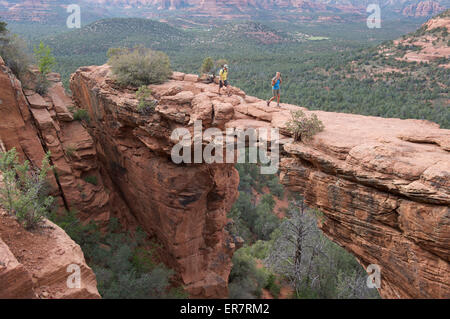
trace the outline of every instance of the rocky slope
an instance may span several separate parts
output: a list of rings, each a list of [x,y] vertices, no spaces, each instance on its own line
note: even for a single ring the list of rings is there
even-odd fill
[[[33,89],[33,73],[26,89],[22,88],[22,83],[15,77],[0,57],[0,151],[5,151],[15,147],[21,160],[27,159],[34,167],[40,167],[43,156],[47,151],[51,151],[51,163],[55,168],[55,174],[49,176],[50,193],[57,199],[57,204],[60,210],[76,209],[81,220],[95,220],[101,223],[109,220],[112,215],[120,216],[125,228],[135,225],[134,219],[128,212],[128,208],[115,191],[111,182],[98,165],[96,153],[92,139],[80,122],[74,120],[68,109],[73,105],[72,100],[66,96],[57,74],[49,74],[50,87],[47,94],[42,96]],[[33,297],[38,296],[57,298],[99,297],[96,287],[95,276],[85,262],[81,249],[60,229],[48,221],[49,228],[41,234],[32,234],[22,230],[13,222],[0,218],[4,227],[0,233],[3,254],[0,262],[5,263],[6,258],[11,261],[12,268],[6,264],[6,269],[0,269],[0,277],[18,271],[20,275],[14,283],[26,287],[3,291],[6,297]],[[61,288],[67,277],[65,267],[72,263],[82,265],[82,274],[90,278],[81,292],[68,292]],[[88,182],[86,176],[95,176],[97,181],[96,186]],[[32,276],[32,292],[28,283],[20,280]],[[41,291],[45,295],[38,295],[39,287],[49,288]],[[7,287],[12,285],[7,278]]]
[[[417,3],[408,5],[402,10],[402,14],[405,16],[411,17],[427,17],[432,16],[441,12],[445,10],[445,7],[440,4],[440,3],[436,1],[432,1],[428,0],[429,1],[421,1]]]
[[[282,182],[292,191],[302,193],[309,205],[320,208],[324,215],[320,226],[329,237],[355,255],[364,267],[375,263],[381,266],[382,285],[379,293],[386,298],[450,298],[450,222],[449,217],[450,189],[450,131],[441,129],[435,124],[426,121],[391,119],[315,111],[325,125],[325,131],[319,134],[309,143],[293,143],[283,134]],[[225,280],[229,267],[228,262],[235,243],[224,234],[225,214],[236,195],[237,177],[233,168],[227,164],[213,165],[203,164],[176,166],[171,163],[168,154],[174,143],[168,137],[175,127],[186,127],[192,131],[192,121],[201,119],[205,128],[213,126],[220,128],[278,127],[287,136],[285,125],[296,106],[283,104],[281,109],[266,106],[265,102],[250,96],[235,88],[231,97],[217,95],[215,85],[201,83],[197,76],[174,73],[172,80],[162,85],[151,86],[153,97],[160,100],[155,112],[148,116],[139,115],[136,110],[135,92],[116,89],[111,80],[108,66],[80,68],[72,77],[71,86],[77,106],[88,110],[91,118],[90,130],[95,140],[103,163],[120,189],[133,213],[146,230],[156,233],[162,239],[188,286],[197,279],[201,259],[210,281],[217,282],[221,277]],[[203,280],[196,283],[203,286],[208,280]]]
[[[446,10],[446,11],[423,24],[416,32],[409,34],[400,39],[392,41],[394,46],[382,47],[382,52],[384,56],[395,55],[396,59],[411,62],[424,63],[437,62],[442,67],[449,69],[450,65],[449,59],[450,57],[450,47],[447,45],[450,40],[450,10]]]
[[[47,220],[43,228],[36,232],[30,232],[23,229],[18,222],[1,209],[0,211],[0,299],[7,298],[57,299],[100,298],[97,288],[96,276],[86,263],[80,247],[60,228]],[[74,267],[79,267],[80,287],[68,287],[67,281],[74,283],[69,276],[74,275]]]

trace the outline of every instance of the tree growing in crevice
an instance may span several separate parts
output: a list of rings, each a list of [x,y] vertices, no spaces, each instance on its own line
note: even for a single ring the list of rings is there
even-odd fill
[[[49,163],[50,154],[48,152],[42,161],[42,165],[40,169],[31,168],[29,162],[20,163],[15,148],[7,152],[0,153],[0,171],[2,174],[2,186],[0,189],[0,205],[4,207],[10,215],[16,216],[19,222],[27,229],[34,229],[41,225],[44,219],[48,214],[52,205],[54,200],[52,196],[47,196],[47,174],[52,168]]]

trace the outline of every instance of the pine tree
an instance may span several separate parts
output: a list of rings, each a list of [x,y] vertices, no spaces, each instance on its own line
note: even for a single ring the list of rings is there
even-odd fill
[[[38,61],[38,65],[40,73],[44,75],[45,75],[51,72],[53,66],[55,65],[56,61],[53,55],[52,56],[51,48],[47,46],[41,41],[38,47],[35,47],[34,52]]]

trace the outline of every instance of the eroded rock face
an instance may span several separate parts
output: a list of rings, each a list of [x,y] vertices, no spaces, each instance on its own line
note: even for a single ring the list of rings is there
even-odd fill
[[[33,233],[22,228],[16,220],[0,209],[0,298],[57,299],[67,299],[84,298],[95,299],[100,298],[94,273],[87,265],[80,247],[60,228],[49,221],[45,221],[44,227]],[[79,270],[80,279],[78,287],[75,281],[70,281],[70,276],[74,274],[75,269]],[[74,285],[67,285],[68,280]]]
[[[381,267],[382,283],[380,293],[383,298],[449,298],[450,294],[450,208],[450,130],[440,129],[438,125],[427,121],[390,119],[349,114],[313,111],[325,125],[325,130],[317,135],[309,142],[285,143],[281,167],[281,179],[283,184],[292,191],[301,193],[309,205],[320,209],[325,214],[320,226],[327,236],[355,255],[364,267],[374,263]],[[284,104],[280,109],[265,109],[263,105],[252,100],[249,105],[239,106],[239,112],[253,118],[231,121],[226,126],[243,127],[263,127],[262,122],[278,128],[280,132],[289,135],[286,125],[294,106]],[[252,105],[259,105],[257,110],[253,109]],[[302,108],[307,114],[311,112]]]
[[[54,196],[61,211],[75,209],[81,220],[95,220],[105,224],[113,216],[120,217],[121,221],[125,227],[130,228],[136,225],[134,217],[130,215],[127,207],[117,192],[108,176],[98,164],[96,151],[91,137],[81,123],[73,120],[72,114],[69,110],[73,105],[72,99],[65,94],[58,75],[52,73],[47,77],[51,84],[47,93],[43,96],[30,89],[23,89],[22,85],[0,58],[0,152],[15,148],[21,160],[29,160],[31,165],[35,167],[40,167],[44,156],[48,150],[51,154],[51,164],[55,167],[54,174],[49,174],[50,193]],[[29,294],[22,290],[18,289],[12,294],[17,297],[28,298]],[[19,275],[16,284],[27,286],[25,276]],[[72,293],[69,298],[84,297],[88,295]],[[60,261],[57,254],[51,261],[57,265]],[[56,294],[55,298],[65,297],[65,294]],[[76,248],[62,246],[60,248],[72,250]],[[21,264],[17,265],[20,275]],[[35,260],[36,264],[42,260]],[[20,235],[17,240],[22,240]],[[73,243],[66,242],[69,246]]]
[[[439,2],[435,1],[427,0],[429,1],[421,1],[417,3],[408,5],[403,9],[402,14],[406,16],[419,17],[427,17],[435,15],[445,10],[445,9]]]
[[[381,296],[387,298],[450,298],[449,250],[450,218],[450,156],[449,151],[450,131],[439,129],[437,125],[424,121],[374,118],[354,115],[315,112],[325,124],[325,131],[317,135],[311,143],[299,143],[284,145],[289,157],[282,159],[282,181],[290,189],[304,194],[307,203],[320,209],[326,216],[320,228],[333,240],[354,254],[363,265],[376,264],[381,265],[382,285],[380,291]]]
[[[80,121],[74,121],[72,114],[69,109],[73,107],[72,99],[66,95],[59,78],[52,73],[48,78],[50,86],[44,97],[30,89],[23,89],[21,84],[6,66],[0,64],[0,79],[2,83],[0,94],[1,103],[0,108],[0,138],[6,150],[16,147],[21,160],[29,159],[34,166],[40,166],[45,153],[51,152],[51,163],[54,167],[56,174],[49,176],[52,188],[51,192],[58,200],[61,209],[77,209],[82,220],[96,220],[100,222],[107,222],[111,216],[121,216],[126,226],[134,224],[134,220],[124,203],[116,192],[107,174],[103,172],[98,164],[96,151],[91,137]],[[87,182],[94,179],[94,183]]]
[[[142,227],[148,232],[155,235],[164,246],[167,252],[165,262],[178,271],[187,290],[192,297],[226,297],[228,276],[231,268],[231,256],[235,249],[235,241],[224,228],[228,221],[226,215],[237,197],[238,174],[233,165],[209,165],[205,164],[177,165],[172,162],[170,153],[174,144],[171,138],[172,130],[178,127],[186,127],[189,121],[194,96],[199,95],[203,89],[193,76],[186,76],[188,80],[171,82],[152,88],[155,95],[160,101],[155,113],[145,116],[137,112],[137,102],[135,92],[116,89],[110,82],[108,66],[79,69],[71,78],[71,87],[77,106],[88,110],[91,120],[88,128],[94,139],[99,159],[125,200],[130,210]],[[198,101],[203,113],[210,112],[211,119],[212,104],[203,106],[202,101]],[[186,78],[181,74],[174,74],[178,78]]]
[[[380,293],[383,298],[448,298],[450,294],[450,267],[449,263],[450,249],[450,152],[450,130],[440,129],[438,125],[427,121],[390,119],[347,114],[313,111],[325,125],[325,130],[314,137],[311,142],[286,143],[281,161],[281,182],[292,191],[301,193],[309,205],[319,208],[325,215],[320,226],[327,236],[355,255],[363,266],[377,264],[381,267],[382,283]],[[287,135],[286,124],[293,106],[284,105],[274,113],[265,109],[266,115],[258,114],[259,119],[268,119],[271,115],[270,125],[278,128]],[[237,120],[227,125],[260,126],[247,120]],[[249,106],[245,112],[245,107],[240,110],[247,115],[257,114]]]

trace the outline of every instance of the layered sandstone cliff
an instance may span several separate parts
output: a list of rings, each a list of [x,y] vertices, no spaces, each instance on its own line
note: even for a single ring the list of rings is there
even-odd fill
[[[163,101],[156,111],[147,116],[140,114],[137,110],[136,92],[116,88],[110,77],[109,66],[80,68],[71,78],[71,88],[74,100],[78,107],[86,109],[90,117],[88,128],[94,140],[101,165],[105,168],[137,221],[148,233],[156,236],[166,249],[165,262],[178,271],[185,287],[192,297],[227,297],[228,276],[231,268],[231,258],[237,244],[236,239],[231,237],[224,228],[228,222],[226,215],[237,198],[238,174],[233,164],[224,165],[210,164],[175,165],[172,161],[170,155],[173,144],[170,137],[174,128],[185,127],[188,123],[194,96],[202,91],[194,82],[180,81],[178,87],[170,87],[172,83],[152,88],[156,95]],[[227,108],[228,113],[232,116],[232,108]],[[216,113],[218,119],[221,113]]]
[[[200,279],[198,270],[207,269],[207,280],[197,281],[199,287],[209,280],[216,283],[221,277],[225,282],[233,244],[224,233],[225,215],[236,195],[237,175],[229,164],[212,165],[200,164],[177,166],[172,163],[168,155],[174,143],[168,137],[174,128],[185,127],[191,130],[193,120],[202,120],[204,127],[235,128],[280,127],[284,143],[281,164],[281,181],[292,191],[303,194],[308,204],[318,208],[325,214],[320,226],[329,237],[355,255],[364,267],[374,263],[381,267],[382,285],[379,293],[386,298],[450,298],[450,268],[449,264],[450,234],[450,131],[441,129],[435,124],[426,121],[391,119],[317,111],[313,112],[325,123],[325,131],[319,134],[310,143],[293,142],[287,138],[286,123],[297,106],[282,104],[281,108],[267,107],[265,102],[234,88],[232,96],[218,96],[215,85],[202,83],[197,76],[174,73],[172,80],[162,85],[151,86],[153,97],[159,101],[154,113],[148,116],[139,115],[136,110],[137,102],[134,91],[120,90],[114,86],[108,66],[80,68],[72,77],[71,86],[77,106],[87,109],[91,117],[90,131],[94,138],[103,163],[120,189],[133,213],[142,225],[162,239],[188,286]]]
[[[417,3],[408,5],[402,10],[402,14],[405,16],[412,17],[429,17],[437,14],[445,10],[445,7],[440,4],[439,2],[435,1],[428,0],[426,1],[421,1]]]
[[[58,74],[50,74],[48,78],[50,86],[46,94],[42,96],[34,90],[34,82],[32,78],[24,89],[21,83],[4,64],[0,58],[0,142],[5,150],[15,147],[21,160],[29,160],[33,166],[39,167],[46,152],[51,152],[50,160],[55,169],[55,175],[50,175],[51,192],[57,199],[60,207],[67,210],[76,209],[82,220],[94,220],[105,222],[112,216],[121,216],[126,226],[133,223],[133,219],[127,212],[127,208],[115,191],[111,182],[98,164],[96,151],[91,137],[81,123],[73,120],[73,116],[69,110],[73,106],[73,102],[66,94],[63,88]],[[97,185],[87,182],[87,177],[95,177]]]
[[[151,235],[156,235],[158,241],[162,243],[167,253],[162,256],[166,264],[176,269],[183,283],[192,297],[226,297],[228,276],[231,268],[231,256],[240,241],[231,237],[224,228],[229,221],[226,216],[237,196],[238,173],[231,164],[224,168],[216,165],[177,166],[170,161],[169,152],[171,126],[184,125],[158,114],[151,121],[143,120],[140,114],[134,111],[137,103],[134,92],[129,93],[131,106],[126,110],[127,101],[121,92],[112,90],[110,97],[114,98],[102,109],[96,109],[90,123],[74,120],[72,115],[74,103],[65,93],[57,74],[50,74],[48,78],[51,84],[46,94],[41,95],[34,90],[33,72],[25,88],[0,60],[0,119],[0,144],[3,151],[16,147],[21,160],[28,159],[32,165],[39,167],[46,151],[51,151],[51,163],[55,169],[55,174],[50,175],[51,194],[55,196],[61,210],[75,209],[82,220],[105,223],[113,216],[118,217],[124,229],[133,229],[139,224]],[[84,93],[97,99],[95,87],[88,87]]]
[[[42,228],[34,232],[30,232],[22,228],[16,220],[0,209],[0,299],[7,298],[51,299],[100,298],[97,288],[96,278],[90,267],[86,264],[82,250],[62,229],[47,220]]]
[[[308,144],[297,143],[284,146],[290,157],[282,159],[282,181],[289,189],[303,193],[307,203],[320,209],[325,216],[320,228],[333,240],[355,255],[364,267],[373,264],[381,265],[382,285],[380,291],[381,296],[387,298],[450,298],[450,236],[450,152],[450,131],[439,129],[437,125],[424,121],[389,119],[351,115],[316,112],[327,128]]]
[[[0,57],[0,152],[15,148],[21,160],[29,160],[32,166],[39,167],[46,152],[51,152],[51,163],[54,167],[54,174],[49,175],[50,192],[57,200],[57,205],[61,211],[75,209],[82,220],[95,220],[106,223],[112,215],[120,216],[125,226],[133,223],[133,218],[127,215],[127,208],[113,189],[111,182],[98,165],[92,138],[78,121],[74,121],[68,109],[74,104],[65,94],[57,74],[49,74],[50,87],[47,93],[42,96],[35,91],[33,85],[34,81],[30,80],[25,89]],[[19,229],[17,224],[4,217],[1,221],[3,229],[0,235],[2,250],[0,261],[5,269],[0,269],[0,296],[7,298],[21,297],[70,298],[98,298],[95,276],[85,262],[80,248],[59,228],[49,222],[42,233],[35,234]],[[70,275],[65,269],[70,264],[80,264],[82,271],[82,275],[88,279],[81,290],[64,290],[66,278]],[[86,176],[96,176],[97,185],[86,182]],[[34,73],[29,74],[32,79]]]

